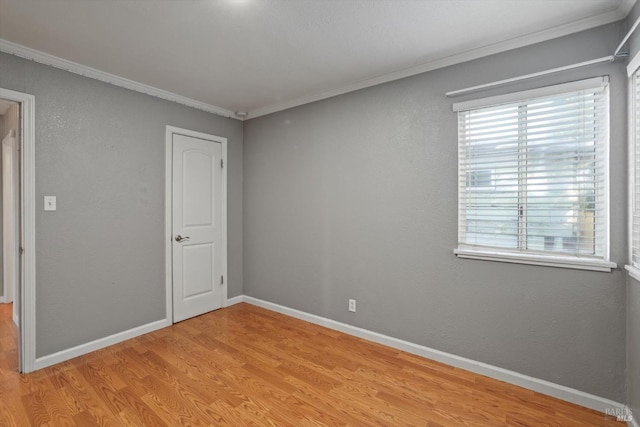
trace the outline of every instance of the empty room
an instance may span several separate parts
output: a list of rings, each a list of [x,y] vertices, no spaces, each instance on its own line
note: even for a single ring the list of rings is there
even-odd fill
[[[640,2],[623,0],[0,0],[0,236],[0,426],[640,426]]]

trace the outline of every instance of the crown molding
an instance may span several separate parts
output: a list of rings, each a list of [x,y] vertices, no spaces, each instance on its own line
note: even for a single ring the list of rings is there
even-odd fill
[[[237,119],[232,111],[186,97],[151,86],[134,81],[71,61],[14,43],[4,39],[0,39],[0,51],[9,54],[37,62],[117,86],[180,104],[214,114],[228,118]]]
[[[246,118],[238,118],[233,111],[199,101],[102,71],[5,40],[0,38],[0,52],[10,54],[114,85],[184,105],[224,117],[242,121],[262,116],[306,104],[415,75],[514,49],[564,36],[614,22],[626,17],[638,0],[624,0],[617,9],[592,17],[559,26],[546,30],[529,34],[446,57],[426,62],[422,64],[356,82],[337,88],[323,92],[301,97],[293,100],[272,104],[249,111]]]
[[[317,101],[400,79],[469,61],[561,37],[611,23],[625,18],[637,0],[624,0],[622,4],[616,9],[596,16],[583,19],[542,31],[532,33],[446,57],[434,60],[415,66],[363,80],[344,86],[317,94],[313,94],[288,101],[272,104],[249,111],[247,119],[251,119]]]
[[[617,11],[621,16],[620,20],[621,19],[627,16],[636,3],[638,1],[636,0],[623,0],[622,4],[621,4],[617,10]]]

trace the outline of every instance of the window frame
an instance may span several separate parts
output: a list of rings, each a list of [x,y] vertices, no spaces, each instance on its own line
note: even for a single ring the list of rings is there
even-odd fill
[[[617,267],[616,263],[610,261],[610,178],[609,161],[610,131],[606,135],[604,161],[604,177],[606,190],[604,197],[604,242],[597,243],[603,247],[603,256],[592,256],[573,254],[566,255],[541,251],[504,248],[506,249],[479,246],[474,247],[459,241],[457,248],[453,251],[456,256],[460,258],[556,267],[607,272]],[[534,89],[485,98],[453,103],[453,111],[457,113],[462,111],[520,102],[527,100],[597,88],[599,86],[606,86],[609,82],[608,76],[602,76],[593,78]],[[456,229],[459,237],[460,233],[461,215],[465,215],[460,207],[461,195],[458,192],[458,221]],[[458,188],[460,192],[461,181],[460,158],[458,156]],[[607,112],[607,126],[610,117]],[[637,272],[640,279],[640,266]],[[460,142],[458,134],[458,147]]]
[[[635,230],[634,225],[634,213],[636,206],[636,201],[640,195],[640,188],[636,188],[636,168],[640,161],[640,154],[636,149],[636,129],[638,124],[636,114],[640,106],[636,104],[637,98],[635,91],[636,87],[636,80],[640,79],[640,53],[639,51],[627,65],[628,85],[628,118],[627,122],[628,134],[628,151],[629,155],[628,172],[628,263],[625,267],[629,275],[636,280],[640,281],[640,262],[636,265],[633,261],[634,245],[634,236],[639,230]]]

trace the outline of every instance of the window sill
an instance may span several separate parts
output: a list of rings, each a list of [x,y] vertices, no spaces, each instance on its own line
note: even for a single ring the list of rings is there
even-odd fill
[[[604,272],[608,272],[617,267],[617,264],[608,261],[593,259],[555,256],[531,254],[526,254],[499,252],[483,251],[464,249],[454,249],[454,254],[460,258],[512,263],[554,267],[596,271]]]
[[[630,265],[626,265],[625,268],[627,271],[630,277],[631,277],[637,281],[640,281],[640,269],[634,266]]]

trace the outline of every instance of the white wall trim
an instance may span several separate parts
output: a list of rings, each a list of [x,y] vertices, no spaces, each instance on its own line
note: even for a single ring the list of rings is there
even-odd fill
[[[166,315],[166,319],[173,324],[173,297],[172,288],[173,284],[172,275],[173,270],[172,261],[172,169],[172,138],[173,132],[170,126],[166,126],[165,133],[165,231],[164,235],[165,245],[165,295],[166,303],[165,307]]]
[[[121,332],[64,350],[46,356],[40,357],[35,360],[35,369],[42,369],[103,348],[119,343],[123,341],[137,337],[171,325],[171,322],[167,319],[156,321]]]
[[[221,247],[225,249],[222,254],[222,274],[224,278],[224,283],[222,287],[222,298],[221,307],[225,307],[229,304],[227,296],[229,287],[228,279],[227,240],[227,178],[228,162],[227,158],[228,148],[228,142],[227,138],[167,125],[165,132],[165,251],[165,275],[166,297],[166,310],[168,322],[173,323],[173,279],[172,244],[173,240],[172,223],[172,168],[173,146],[173,135],[177,134],[201,139],[218,143],[222,145],[222,158],[224,165],[222,172],[222,216],[221,220],[222,226]]]
[[[245,301],[245,299],[244,295],[239,295],[241,296],[238,296],[227,299],[227,302],[226,307],[227,307],[241,303]]]
[[[628,427],[640,427],[640,424],[638,420],[633,414],[630,408],[628,407],[626,407],[626,413],[630,415],[632,418],[627,423]]]
[[[392,337],[316,315],[308,313],[245,295],[233,299],[244,302],[299,319],[384,345],[433,360],[512,384],[604,413],[606,409],[622,410],[627,409],[624,404],[557,384],[491,365]]]
[[[0,303],[8,303],[6,296],[0,296]]]
[[[501,252],[486,250],[457,248],[452,251],[459,258],[467,259],[484,260],[498,262],[513,263],[533,265],[575,269],[605,272],[611,272],[611,270],[617,268],[617,264],[609,261],[578,257],[555,256],[531,253]]]
[[[7,212],[3,212],[3,229],[5,219],[9,228],[8,233],[3,233],[3,251],[2,262],[4,267],[3,276],[4,283],[3,288],[5,299],[8,303],[15,302],[18,293],[17,288],[19,285],[18,281],[20,276],[18,273],[20,262],[20,257],[18,249],[20,242],[20,185],[19,181],[20,165],[20,136],[11,128],[2,141],[1,146],[3,151],[2,156],[3,158],[5,149],[9,151],[10,160],[9,165],[3,165],[2,175],[3,179],[8,178],[2,184],[4,190],[6,184],[10,189],[9,191],[10,207]],[[14,303],[13,310],[17,308]],[[7,138],[13,136],[13,140]],[[18,121],[21,119],[18,114]],[[8,166],[5,171],[4,166]]]
[[[357,82],[318,94],[313,94],[293,100],[269,105],[249,111],[247,119],[251,119],[309,103],[329,98],[350,92],[423,73],[514,49],[557,38],[611,23],[625,18],[635,3],[635,0],[625,0],[617,9],[594,17],[587,18],[546,30],[529,34],[487,46],[470,50],[462,53],[424,63],[419,65],[374,77]]]
[[[636,202],[636,190],[635,186],[636,178],[636,149],[635,145],[636,133],[635,119],[636,113],[635,90],[635,79],[634,74],[640,65],[640,52],[636,54],[627,67],[628,72],[627,91],[627,102],[628,106],[627,123],[628,137],[627,141],[628,145],[628,177],[627,187],[628,197],[627,212],[628,216],[627,220],[628,224],[627,236],[628,254],[628,265],[625,266],[629,276],[636,280],[640,281],[640,269],[633,265],[633,246],[634,222],[633,220]]]
[[[640,282],[640,269],[632,265],[625,265],[625,270],[627,270],[629,276],[636,280]]]
[[[20,159],[21,191],[21,240],[23,249],[21,269],[21,281],[18,285],[21,289],[20,299],[19,340],[19,359],[20,371],[26,373],[34,370],[36,350],[36,276],[35,221],[35,96],[0,88],[0,98],[17,102],[21,104],[20,120],[21,124],[20,142],[21,146]]]
[[[636,70],[640,67],[640,52],[639,52],[634,55],[634,56],[629,62],[628,60],[627,69],[627,77],[631,77]]]
[[[537,98],[557,95],[575,91],[588,90],[600,90],[609,84],[609,76],[599,76],[586,79],[551,85],[536,88],[522,91],[512,92],[501,95],[478,98],[466,101],[454,103],[452,105],[452,112],[468,111],[473,109],[490,107],[510,103],[523,101]]]
[[[631,410],[624,404],[564,386],[515,372],[406,341],[354,326],[259,299],[244,295],[226,299],[226,307],[244,302],[354,336],[414,354],[459,368],[535,391],[547,395],[592,409],[602,412],[606,410],[619,410],[631,415]],[[167,318],[134,328],[67,349],[56,353],[35,359],[34,370],[45,368],[71,359],[154,331],[171,325],[171,321]],[[632,427],[640,427],[635,418],[627,423]]]
[[[621,16],[620,20],[621,19],[627,16],[628,14],[636,3],[637,0],[623,0],[622,4],[619,6],[618,11]]]
[[[93,68],[33,49],[0,38],[0,51],[77,74],[145,94],[184,105],[224,117],[238,120],[233,111],[199,101],[167,91],[131,80]]]
[[[354,91],[476,59],[564,36],[611,23],[625,18],[637,0],[624,0],[617,9],[598,15],[548,29],[474,49],[458,54],[424,63],[419,65],[373,77],[320,93],[315,93],[289,101],[272,104],[249,111],[247,118],[238,118],[233,111],[199,101],[102,71],[43,52],[2,39],[0,39],[0,51],[118,86],[181,104],[225,117],[240,120],[254,118]]]
[[[221,255],[222,271],[223,281],[222,290],[223,298],[221,308],[227,307],[228,303],[229,278],[228,273],[228,224],[227,219],[228,199],[228,177],[227,173],[228,169],[228,144],[226,138],[218,138],[222,145],[222,158],[223,162],[222,175],[222,193],[221,222],[222,226],[221,241],[221,247],[224,248]]]

